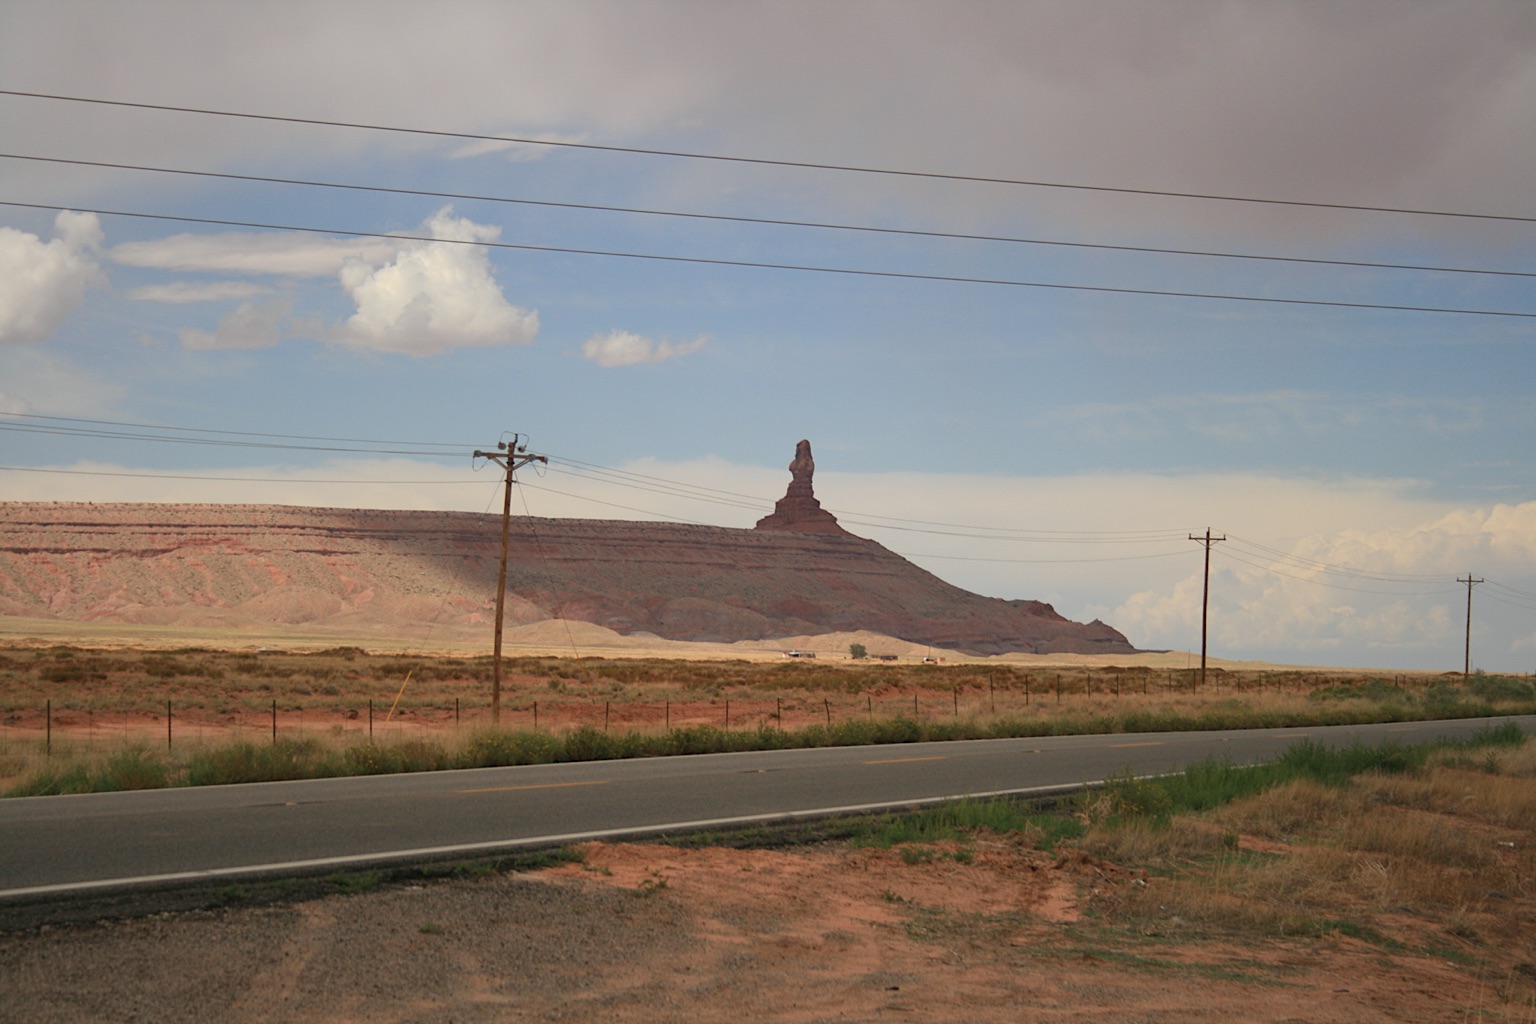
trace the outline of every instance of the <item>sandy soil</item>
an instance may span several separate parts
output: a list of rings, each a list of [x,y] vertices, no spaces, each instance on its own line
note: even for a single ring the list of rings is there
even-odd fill
[[[1516,1020],[1478,972],[1442,957],[1395,953],[1344,937],[1180,942],[1114,925],[1116,896],[1160,881],[1076,854],[1053,857],[1011,839],[978,839],[970,864],[943,857],[911,864],[899,852],[832,846],[791,851],[592,844],[582,849],[585,861],[535,873],[422,884],[290,905],[176,914],[0,936],[0,1022],[187,1021],[261,1022],[722,1021],[1251,1021],[1364,1022]]]
[[[745,659],[755,661],[778,661],[792,650],[813,653],[822,661],[848,662],[851,643],[863,643],[870,655],[889,655],[906,664],[932,657],[946,664],[994,664],[1044,668],[1054,666],[1188,670],[1199,666],[1199,652],[1152,651],[1113,655],[1072,654],[969,656],[863,630],[730,643],[700,643],[668,640],[648,634],[622,635],[593,623],[553,619],[506,628],[503,651],[509,656],[674,658],[692,660]],[[271,648],[298,651],[355,646],[371,652],[459,656],[488,655],[492,649],[489,627],[459,637],[446,630],[413,630],[404,626],[387,630],[282,628],[275,624],[257,631],[0,617],[0,644],[19,647],[71,644],[108,649],[161,650],[201,646],[232,651]],[[1360,672],[1368,671],[1211,658],[1207,666],[1235,671]]]

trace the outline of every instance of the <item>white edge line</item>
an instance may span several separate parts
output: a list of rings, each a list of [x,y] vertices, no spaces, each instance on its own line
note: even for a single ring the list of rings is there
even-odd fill
[[[603,839],[748,824],[835,816],[972,799],[1069,792],[1101,784],[1096,781],[890,801],[846,806],[728,817],[464,844],[340,856],[295,861],[45,885],[0,890],[0,901],[16,898],[86,892],[98,890],[271,874],[309,873],[319,869],[415,860],[433,860],[453,855],[543,846],[556,846]]]

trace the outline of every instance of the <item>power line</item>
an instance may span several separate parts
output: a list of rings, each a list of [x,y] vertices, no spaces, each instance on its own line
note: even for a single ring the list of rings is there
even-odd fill
[[[896,526],[883,523],[867,521],[858,514],[837,511],[840,520],[848,524],[893,531],[996,541],[1036,543],[1087,544],[1139,544],[1171,540],[1175,536],[1161,531],[1155,535],[1077,534],[1064,532],[1048,534],[1042,531],[1040,536],[1000,536],[996,532],[980,533],[975,530],[991,530],[992,528],[959,527],[952,529],[938,529],[913,526]]]
[[[108,161],[95,161],[0,152],[0,158],[77,166],[189,176],[212,179],[356,191],[462,201],[467,201],[753,225],[804,228],[821,230],[950,240],[973,241],[1159,255],[1169,255],[1321,266],[1529,278],[1536,278],[1536,271],[1441,266],[1161,247],[917,229],[643,208],[416,189],[269,176],[160,167]]]
[[[1139,555],[1127,555],[1085,558],[1057,559],[1026,559],[947,555],[943,554],[899,552],[904,557],[911,559],[917,558],[1009,564],[1081,564],[1105,562],[1120,562],[1145,560],[1174,557],[1184,555],[1186,550],[1180,550]]]
[[[1090,562],[1137,562],[1144,559],[1164,559],[1184,551],[1163,551],[1153,554],[1126,554],[1088,559],[998,559],[994,557],[970,557],[959,554],[925,554],[893,551],[906,559],[944,559],[950,562],[994,562],[1003,565],[1083,565]],[[644,508],[616,504],[582,494],[575,494],[538,484],[527,484],[534,490],[591,503],[653,516],[659,519],[700,527],[713,527],[713,524]],[[979,537],[983,539],[1005,540],[1009,537]]]
[[[1173,529],[1122,531],[1049,530],[1014,527],[983,526],[907,518],[829,507],[830,512],[871,528],[898,529],[885,524],[892,523],[971,531],[980,539],[988,539],[988,534],[1005,534],[1066,542],[1146,542],[1172,539],[1183,531]],[[717,500],[703,495],[720,495],[733,500],[717,503],[755,509],[771,509],[774,499],[683,482],[585,462],[564,456],[550,455],[550,466],[591,471],[590,479],[626,484],[633,479],[663,486],[657,493],[668,493],[683,497],[694,497],[697,491],[699,500]],[[580,471],[572,475],[585,476]]]
[[[64,423],[104,426],[129,427],[137,429],[209,434],[225,436],[350,443],[369,445],[413,446],[427,448],[470,447],[446,442],[431,442],[400,440],[388,440],[361,438],[246,431],[169,425],[15,412],[2,412],[0,417]]]
[[[64,102],[219,117],[455,139],[749,165],[971,183],[1235,203],[1436,217],[1536,223],[1536,217],[1526,216],[1296,200],[1060,182],[805,161],[578,142],[503,135],[425,129],[367,123],[213,109],[0,89],[0,95]]]
[[[1382,595],[1394,593],[1423,596],[1455,592],[1444,588],[1422,590],[1385,590],[1346,586],[1318,579],[1314,576],[1306,576],[1284,571],[1273,565],[1249,560],[1238,556],[1228,551],[1221,551],[1219,557],[1248,566],[1270,574],[1330,589],[1359,593]],[[1421,580],[1364,579],[1365,582],[1396,583],[1406,586],[1426,586],[1435,582],[1449,582],[1446,576],[1427,576]]]
[[[167,473],[0,465],[0,472],[197,482],[225,482],[315,485],[481,486],[480,480],[319,478]],[[1181,555],[1182,551],[1099,557],[1059,559],[1029,559],[987,556],[972,556],[896,551],[904,557],[1005,564],[1077,564],[1147,560]],[[1228,552],[1219,552],[1222,558],[1274,575],[1335,590],[1381,596],[1392,594],[1430,596],[1455,592],[1447,588],[1403,590],[1385,590],[1346,586],[1284,571],[1270,564],[1251,561]],[[523,483],[524,487],[575,500],[688,525],[713,526],[717,524],[596,498],[539,484]],[[1445,575],[1371,574],[1361,570],[1332,566],[1332,573],[1403,587],[1450,580]],[[1522,609],[1536,608],[1536,594],[1487,580],[1491,589],[1486,596],[1499,603]],[[1096,542],[1066,535],[1053,538],[1038,538],[1041,542],[1075,544]],[[966,534],[952,533],[944,535],[991,541],[1017,539],[978,533]],[[1146,544],[1168,539],[1165,530],[1145,538]],[[848,523],[883,528],[880,524],[860,524],[846,517]],[[995,530],[1003,528],[975,526],[970,530]],[[623,481],[610,481],[624,487]]]
[[[300,477],[270,477],[158,473],[131,471],[90,470],[40,467],[0,466],[0,472],[10,472],[99,477],[177,480],[193,482],[235,482],[297,484],[355,484],[378,485],[445,486],[480,485],[480,480],[398,480],[341,478],[331,479]]]
[[[612,508],[644,514],[660,519],[689,525],[714,527],[716,524],[686,518],[606,501],[564,491],[537,484],[522,484],[521,486],[547,493]]]
[[[1533,593],[1512,588],[1492,580],[1486,580],[1486,584],[1494,590],[1505,593],[1506,595],[1532,601],[1536,601],[1536,593]],[[1489,596],[1493,596],[1490,592]]]
[[[1536,600],[1530,599],[1512,599],[1508,596],[1491,591],[1485,591],[1485,598],[1506,606],[1526,610],[1536,610]]]
[[[559,246],[445,238],[403,233],[389,233],[180,215],[161,214],[0,200],[0,206],[42,210],[83,212],[100,215],[196,224],[429,243],[470,245],[509,250],[594,256],[699,265],[776,270],[873,278],[1055,290],[1073,292],[1179,298],[1279,305],[1531,319],[1536,319],[1536,312],[1358,302],[1061,283],[956,275],[949,275],[716,258],[683,256]]]
[[[383,455],[400,455],[416,457],[450,457],[452,453],[426,451],[418,449],[390,449],[386,448],[265,442],[199,437],[173,436],[151,433],[129,433],[84,427],[50,426],[0,422],[0,431],[70,437],[132,441],[151,441],[163,443],[231,448]]]
[[[446,454],[461,458],[463,454],[406,450],[411,446],[430,449],[446,443],[245,431],[27,413],[0,413],[0,429],[23,429],[63,435],[173,443],[204,443],[223,446],[435,457]],[[1172,530],[1069,531],[967,524],[896,517],[845,510],[832,510],[848,523],[869,528],[975,540],[1067,544],[1153,544],[1178,538]],[[1334,589],[1381,594],[1390,592],[1343,586],[1277,569],[1275,562],[1297,570],[1398,587],[1450,582],[1445,574],[1384,573],[1307,558],[1242,537],[1226,535],[1238,547],[1271,559],[1266,565],[1223,552],[1223,557],[1273,574]],[[671,497],[754,510],[771,507],[771,499],[560,457],[550,457],[549,462],[579,479]],[[467,483],[471,481],[231,476],[9,466],[0,466],[0,471],[70,475],[231,482],[432,485]],[[170,432],[244,438],[327,441],[366,445],[400,445],[399,449],[325,447],[171,436],[137,431]],[[919,556],[954,560],[1032,563],[1144,559],[1163,555],[1117,556],[1110,558],[1036,560],[937,554]],[[1489,580],[1490,597],[1519,608],[1536,601],[1536,594]],[[544,487],[551,494],[698,525],[710,524]],[[7,418],[58,424],[81,424],[90,429],[67,427],[31,427],[4,423]],[[1432,594],[1448,592],[1436,588],[1413,593]],[[100,428],[125,427],[135,433]]]
[[[1252,553],[1268,556],[1301,570],[1338,575],[1360,580],[1393,583],[1414,583],[1445,580],[1444,574],[1404,574],[1362,570],[1346,566],[1341,566],[1301,556],[1242,538],[1234,536],[1230,538],[1241,548],[1253,549]]]

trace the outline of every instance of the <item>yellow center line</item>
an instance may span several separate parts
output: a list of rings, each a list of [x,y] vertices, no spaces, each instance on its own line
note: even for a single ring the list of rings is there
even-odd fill
[[[866,765],[876,765],[906,763],[932,761],[943,760],[948,758],[942,754],[941,756],[930,756],[875,760],[868,760],[861,763]]]
[[[1117,749],[1147,747],[1166,745],[1166,741],[1148,741],[1146,742],[1140,742],[1113,744],[1109,745],[1111,749]]]
[[[459,790],[458,793],[468,794],[548,789],[593,786],[607,784],[609,780],[595,780],[589,781],[542,784],[479,788]]]

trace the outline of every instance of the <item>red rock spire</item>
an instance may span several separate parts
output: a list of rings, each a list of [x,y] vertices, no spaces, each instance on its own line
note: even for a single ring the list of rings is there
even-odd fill
[[[789,466],[792,478],[784,497],[777,502],[773,513],[756,522],[756,529],[831,534],[846,534],[833,515],[822,508],[813,493],[812,480],[815,468],[809,441],[802,439],[797,445],[794,459]]]

